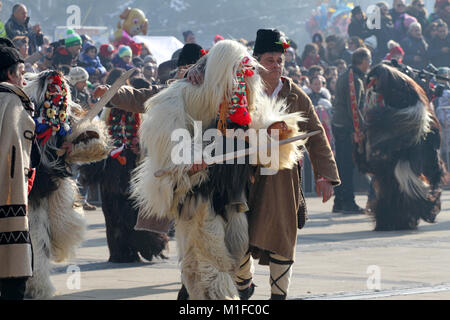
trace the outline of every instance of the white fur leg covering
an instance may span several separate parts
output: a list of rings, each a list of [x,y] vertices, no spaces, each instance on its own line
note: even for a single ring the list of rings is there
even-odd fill
[[[182,281],[189,293],[190,299],[195,300],[211,300],[238,299],[238,293],[233,280],[232,275],[234,271],[235,261],[226,246],[225,241],[225,222],[221,216],[217,215],[213,210],[209,200],[203,200],[195,201],[191,198],[192,201],[186,201],[184,210],[189,210],[190,214],[183,214],[183,209],[181,216],[177,221],[176,226],[176,233],[182,277]]]
[[[225,242],[228,249],[235,261],[234,268],[236,271],[239,267],[243,256],[244,257],[249,247],[248,222],[245,212],[240,212],[236,210],[237,206],[228,206],[227,211],[227,221],[225,229]]]
[[[41,202],[39,207],[30,206],[29,215],[30,233],[33,251],[33,276],[28,279],[26,286],[26,291],[25,295],[27,298],[40,299],[47,299],[52,297],[55,291],[50,279],[51,264],[50,259],[50,245],[48,211],[48,200],[44,198]]]
[[[75,251],[81,244],[84,239],[86,228],[86,222],[83,215],[73,209],[73,205],[78,193],[78,188],[73,180],[69,178],[59,180],[58,189],[49,196],[49,206],[48,210],[49,222],[49,227],[51,243],[51,256],[56,262],[60,262],[75,256]]]

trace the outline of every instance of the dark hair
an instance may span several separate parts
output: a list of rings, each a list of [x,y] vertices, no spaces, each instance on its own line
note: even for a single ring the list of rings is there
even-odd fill
[[[322,67],[318,65],[314,65],[309,68],[309,75],[311,76],[313,73],[318,71],[322,75],[324,71],[323,67]]]
[[[13,74],[17,72],[20,62],[18,62],[4,69],[0,70],[0,82],[8,82],[9,80],[9,74]]]
[[[192,31],[188,30],[182,33],[182,34],[184,38],[184,41],[186,41],[186,40],[189,35],[194,35],[194,33]]]
[[[354,66],[358,66],[362,64],[365,59],[369,59],[371,58],[371,54],[369,49],[365,48],[358,48],[352,55],[352,65]]]
[[[335,66],[339,66],[341,64],[346,64],[346,61],[343,59],[337,59],[334,63]]]
[[[126,70],[121,68],[115,68],[111,70],[105,81],[106,84],[111,85],[125,72],[126,72]]]
[[[351,42],[355,44],[357,48],[360,48],[365,47],[364,42],[360,37],[356,36],[353,36],[348,39],[348,42]]]
[[[301,58],[301,59],[303,62],[308,55],[308,54],[314,50],[316,50],[316,53],[318,53],[318,46],[314,43],[310,43],[305,45]]]
[[[150,82],[145,79],[140,77],[136,77],[136,78],[131,79],[130,83],[135,89],[150,88]]]
[[[335,66],[329,66],[325,69],[324,74],[325,77],[331,73],[331,71],[335,71],[333,70],[337,71],[337,67]]]
[[[323,41],[323,37],[321,33],[315,33],[312,37],[312,42],[320,41],[318,42],[322,43]]]

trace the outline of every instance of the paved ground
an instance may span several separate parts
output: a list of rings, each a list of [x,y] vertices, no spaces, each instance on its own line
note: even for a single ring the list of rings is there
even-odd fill
[[[443,207],[436,224],[421,223],[417,231],[397,232],[374,232],[371,220],[365,215],[347,216],[331,213],[332,201],[323,205],[319,198],[307,198],[310,219],[304,229],[299,232],[298,237],[297,255],[290,290],[290,298],[315,299],[450,299],[450,191],[445,191],[442,198]],[[133,264],[116,264],[106,262],[108,258],[104,220],[101,210],[87,212],[87,218],[89,223],[87,239],[77,251],[77,258],[67,263],[56,265],[52,280],[57,290],[56,299],[66,300],[71,299],[134,299],[171,300],[175,299],[180,286],[179,273],[176,256],[176,243],[171,240],[167,260]],[[257,286],[253,299],[268,299],[270,295],[268,267],[256,265],[255,282]],[[67,272],[72,265],[74,270],[81,270],[79,290],[73,280],[75,274]],[[366,196],[357,196],[357,203],[361,206],[365,206]]]

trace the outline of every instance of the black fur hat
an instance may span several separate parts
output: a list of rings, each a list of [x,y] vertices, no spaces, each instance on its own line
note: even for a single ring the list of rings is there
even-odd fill
[[[197,44],[191,43],[184,45],[179,55],[177,66],[181,66],[194,64],[199,60],[202,55],[201,51],[202,47]]]
[[[257,31],[257,35],[254,48],[254,55],[260,55],[267,52],[279,52],[284,53],[286,50],[282,43],[286,43],[285,36],[281,32],[276,29],[260,29]]]
[[[5,46],[0,46],[0,70],[3,70],[18,63],[24,63],[24,61],[18,50],[13,47]]]

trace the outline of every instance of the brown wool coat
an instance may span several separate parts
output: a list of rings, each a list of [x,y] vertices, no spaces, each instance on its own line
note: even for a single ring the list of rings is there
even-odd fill
[[[149,88],[138,89],[128,86],[122,86],[108,104],[107,107],[113,107],[121,109],[125,111],[136,113],[145,113],[145,109],[144,105],[146,101],[156,94],[166,86],[160,85],[153,85]]]
[[[249,218],[249,234],[253,257],[260,259],[260,264],[267,264],[268,258],[267,251],[273,252],[293,261],[295,257],[295,248],[297,240],[297,214],[300,204],[304,201],[297,166],[291,170],[281,170],[277,174],[269,176],[258,175],[250,191],[249,202],[250,211]],[[300,131],[309,132],[321,129],[322,133],[310,138],[306,145],[312,164],[315,178],[324,177],[334,185],[341,184],[335,160],[322,125],[308,96],[288,78],[283,78],[283,86],[280,92],[280,97],[287,100],[290,112],[302,112],[304,117],[308,119],[306,123],[299,123]]]
[[[35,126],[29,111],[26,111],[17,95],[10,93],[0,92],[0,193],[0,278],[28,277],[32,275],[32,254],[29,234],[28,215],[28,179],[27,175],[30,164],[30,155]]]

